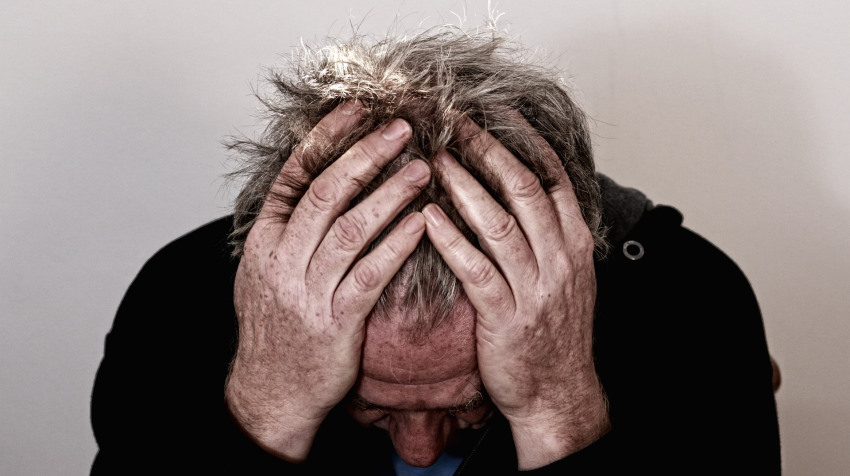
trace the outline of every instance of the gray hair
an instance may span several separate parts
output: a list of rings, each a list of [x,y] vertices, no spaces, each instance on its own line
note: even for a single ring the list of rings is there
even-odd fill
[[[232,139],[227,145],[244,164],[234,175],[245,177],[244,187],[235,202],[235,228],[231,236],[237,257],[265,199],[270,198],[294,206],[306,190],[308,184],[286,197],[267,197],[273,183],[292,151],[319,121],[343,101],[357,99],[367,111],[361,125],[346,138],[315,157],[315,163],[303,164],[313,179],[357,140],[394,118],[401,117],[412,125],[412,138],[404,150],[350,205],[357,203],[413,158],[429,162],[443,147],[453,154],[505,206],[497,177],[482,175],[459,146],[456,124],[465,115],[495,137],[538,176],[546,190],[555,185],[557,174],[540,141],[527,133],[527,125],[518,124],[516,112],[520,113],[556,153],[571,181],[584,218],[594,238],[597,252],[604,250],[600,198],[585,114],[573,101],[559,76],[552,70],[527,62],[527,51],[492,32],[470,33],[449,26],[410,36],[370,41],[356,35],[349,41],[335,41],[323,48],[303,48],[287,70],[271,70],[268,82],[275,88],[272,96],[259,98],[267,109],[268,126],[258,139]],[[409,327],[426,331],[445,320],[463,293],[457,279],[425,236],[414,253],[386,289],[373,314],[380,316],[397,306],[410,312]],[[434,176],[422,194],[412,202],[373,244],[372,248],[407,214],[432,202],[440,206],[474,245],[477,241]]]

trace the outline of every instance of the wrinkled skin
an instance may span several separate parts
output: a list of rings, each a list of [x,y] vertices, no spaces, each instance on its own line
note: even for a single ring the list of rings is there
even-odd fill
[[[410,465],[424,467],[432,465],[440,456],[459,429],[482,427],[492,414],[492,405],[483,397],[481,380],[478,369],[475,339],[475,311],[467,300],[461,300],[448,321],[436,328],[423,339],[412,343],[399,328],[406,320],[406,311],[397,308],[382,319],[370,319],[367,325],[367,335],[364,345],[361,375],[354,387],[354,397],[348,405],[351,415],[362,425],[371,425],[386,430],[399,456]]]
[[[357,183],[367,183],[401,151],[410,136],[410,126],[398,119],[388,127],[363,138],[310,184],[309,189],[294,210],[287,210],[279,203],[267,201],[247,238],[234,289],[234,300],[239,323],[239,343],[226,388],[227,405],[244,430],[268,451],[292,462],[305,459],[320,423],[356,382],[365,330],[365,318],[396,271],[413,250],[424,232],[424,218],[417,212],[406,218],[373,252],[358,260],[358,255],[427,183],[431,173],[422,161],[413,161],[365,200],[344,214],[351,199],[361,190]],[[350,102],[324,118],[287,162],[281,174],[308,181],[301,165],[303,155],[322,148],[315,145],[342,137],[361,119],[362,110]],[[273,192],[287,194],[280,180],[273,187]]]
[[[350,211],[348,202],[403,148],[411,133],[408,124],[396,119],[397,134],[383,135],[387,128],[367,135],[317,178],[293,211],[268,199],[246,241],[234,291],[241,338],[225,392],[229,408],[244,430],[264,449],[289,461],[304,461],[323,418],[354,388],[368,392],[369,374],[359,380],[361,355],[377,369],[384,368],[379,356],[363,355],[369,313],[389,281],[403,264],[425,232],[462,283],[475,317],[468,348],[474,346],[477,361],[460,370],[470,374],[455,390],[424,392],[422,385],[402,385],[376,372],[383,384],[394,385],[396,399],[382,406],[382,415],[373,422],[387,428],[399,453],[411,464],[423,466],[433,462],[445,446],[446,432],[483,421],[483,411],[467,418],[447,409],[475,392],[478,379],[511,425],[521,469],[537,468],[575,452],[601,437],[610,428],[604,396],[592,363],[592,325],[595,290],[592,240],[565,172],[553,190],[544,191],[536,177],[494,139],[468,120],[463,131],[469,138],[466,152],[478,158],[477,163],[502,177],[509,210],[504,210],[446,151],[437,155],[435,170],[462,216],[479,238],[484,253],[467,241],[434,203],[406,217],[373,252],[360,257],[371,241],[426,185],[431,175],[425,163],[413,161]],[[357,105],[348,102],[323,119],[287,162],[281,173],[297,180],[309,180],[300,165],[303,155],[322,148],[309,145],[338,139],[353,128],[363,113]],[[437,382],[457,382],[447,374],[430,378]],[[277,181],[272,192],[287,193],[282,181]]]
[[[425,209],[428,236],[460,281],[476,312],[477,351],[480,376],[491,399],[510,423],[521,469],[537,468],[582,449],[604,435],[610,427],[605,397],[594,369],[592,349],[593,308],[595,300],[594,244],[565,171],[547,194],[535,175],[490,135],[468,120],[464,126],[465,137],[472,137],[465,149],[482,168],[499,171],[510,212],[502,208],[467,170],[460,166],[449,153],[443,152],[437,156],[437,173],[465,222],[474,230],[484,252],[470,244],[437,206],[430,203]],[[558,160],[551,148],[552,161]]]

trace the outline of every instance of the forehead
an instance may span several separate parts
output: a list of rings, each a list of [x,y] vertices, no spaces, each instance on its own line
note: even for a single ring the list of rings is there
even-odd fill
[[[410,384],[429,384],[475,370],[477,366],[477,358],[475,346],[475,330],[474,311],[462,304],[452,316],[425,336],[414,340],[409,339],[401,324],[404,318],[402,310],[393,310],[389,319],[370,319],[367,325],[362,362],[362,372],[365,377],[390,382]]]
[[[372,403],[389,407],[449,406],[459,404],[457,400],[468,397],[480,389],[480,380],[478,376],[473,313],[460,310],[449,319],[431,332],[424,338],[411,342],[398,324],[403,316],[395,315],[389,319],[371,320],[367,326],[361,370],[362,374],[356,390],[359,395]]]

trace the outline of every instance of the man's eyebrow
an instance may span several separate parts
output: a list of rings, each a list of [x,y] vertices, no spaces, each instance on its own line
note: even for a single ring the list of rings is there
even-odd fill
[[[375,404],[368,401],[358,394],[353,396],[350,400],[350,404],[357,409],[360,410],[387,409]]]
[[[475,394],[470,397],[465,401],[459,405],[457,405],[448,409],[449,414],[453,415],[459,413],[471,411],[481,407],[486,403],[483,393],[480,391],[476,391]]]
[[[486,399],[481,391],[480,390],[460,404],[447,408],[441,410],[447,410],[451,415],[471,411],[480,407],[486,403]],[[350,401],[350,404],[359,410],[395,410],[392,408],[378,405],[367,400],[357,393]]]

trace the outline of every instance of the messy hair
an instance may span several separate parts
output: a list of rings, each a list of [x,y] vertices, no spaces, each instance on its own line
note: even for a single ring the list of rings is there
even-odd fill
[[[552,167],[563,167],[571,180],[584,218],[594,238],[597,250],[605,247],[601,229],[600,191],[596,179],[588,129],[584,113],[573,101],[561,78],[553,70],[529,63],[527,51],[492,31],[472,33],[453,27],[444,27],[405,37],[396,37],[370,41],[359,35],[318,48],[303,47],[295,54],[289,68],[270,71],[268,80],[274,92],[260,99],[267,110],[268,126],[257,139],[233,139],[228,145],[244,163],[237,174],[246,178],[235,203],[235,226],[231,239],[238,256],[266,198],[276,199],[294,207],[309,185],[305,184],[291,196],[267,197],[283,165],[294,149],[317,123],[343,101],[356,99],[365,110],[365,118],[356,130],[320,154],[310,154],[303,167],[313,179],[363,136],[395,118],[402,118],[412,125],[412,137],[401,154],[352,202],[351,207],[414,158],[429,163],[441,148],[449,151],[506,207],[497,177],[484,176],[463,149],[457,125],[465,115],[496,138],[538,176],[547,191],[556,183],[558,171]],[[377,317],[398,306],[406,311],[410,327],[428,330],[448,317],[463,292],[457,280],[425,235],[402,269],[385,290],[374,311]],[[433,202],[440,206],[471,242],[477,245],[476,237],[462,219],[434,175],[430,183],[372,244],[373,249],[404,216]],[[561,163],[555,165],[539,139],[529,134],[515,113],[519,112],[558,155]]]

